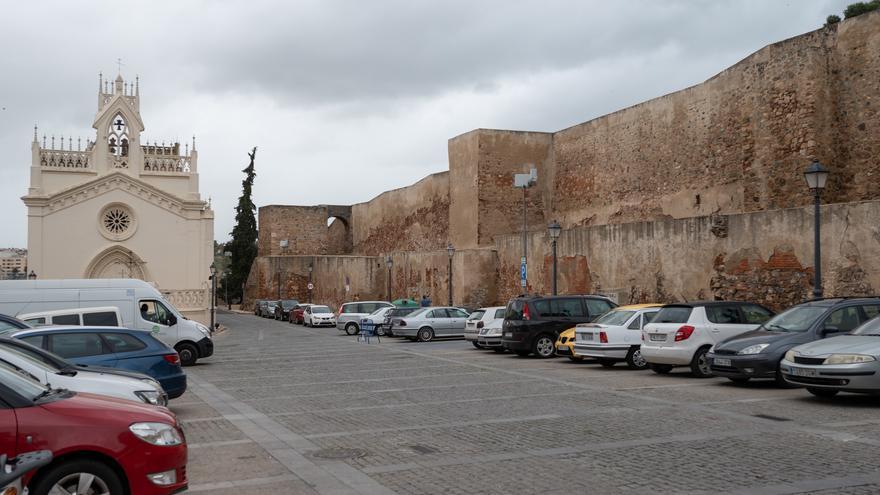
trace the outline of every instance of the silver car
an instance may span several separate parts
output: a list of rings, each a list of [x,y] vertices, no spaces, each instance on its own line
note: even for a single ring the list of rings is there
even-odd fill
[[[873,394],[880,393],[880,318],[874,318],[847,334],[820,340],[798,346],[788,351],[780,365],[780,371],[787,382],[806,387],[808,392],[819,397],[832,397],[841,391]]]
[[[430,341],[435,337],[463,337],[468,313],[459,308],[451,307],[428,307],[413,312],[401,318],[394,318],[394,335],[424,342]]]
[[[381,301],[360,301],[354,302],[344,303],[341,307],[337,316],[336,325],[337,329],[345,332],[349,335],[355,335],[359,333],[360,329],[360,320],[365,318],[378,309],[384,307],[393,307],[392,303]]]

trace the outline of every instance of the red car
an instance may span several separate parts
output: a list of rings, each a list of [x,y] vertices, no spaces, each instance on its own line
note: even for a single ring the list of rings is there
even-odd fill
[[[53,451],[54,459],[50,464],[26,475],[23,481],[32,495],[44,495],[60,493],[86,493],[146,495],[167,495],[185,490],[187,486],[186,472],[187,448],[184,436],[174,414],[165,408],[102,396],[48,388],[0,363],[0,451],[11,457],[29,451],[44,449]]]
[[[306,307],[312,304],[296,304],[290,311],[289,319],[289,323],[304,324],[303,314]]]

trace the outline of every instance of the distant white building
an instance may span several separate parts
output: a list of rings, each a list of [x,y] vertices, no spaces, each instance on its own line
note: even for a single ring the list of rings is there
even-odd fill
[[[27,251],[23,249],[9,248],[5,249],[0,249],[0,279],[22,278],[26,276],[27,270]]]
[[[213,213],[209,204],[200,197],[195,141],[182,147],[178,142],[147,143],[141,140],[145,128],[140,115],[139,82],[126,83],[120,74],[112,83],[99,78],[97,114],[91,126],[97,131],[95,139],[51,138],[48,144],[45,134],[39,139],[35,126],[28,194],[22,198],[28,209],[28,270],[41,279],[92,278],[136,278],[155,283],[169,301],[188,316],[204,322],[208,319],[209,295],[209,268],[213,260]]]

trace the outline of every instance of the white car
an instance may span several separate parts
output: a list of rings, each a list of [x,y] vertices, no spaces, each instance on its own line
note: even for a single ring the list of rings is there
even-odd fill
[[[707,377],[712,375],[706,354],[713,345],[726,339],[755,329],[772,316],[773,312],[759,304],[743,302],[711,301],[665,305],[643,330],[640,350],[642,356],[656,373],[663,374],[670,372],[675,366],[689,366],[694,377]]]
[[[385,325],[387,313],[396,307],[382,307],[374,311],[364,318],[371,321],[374,325],[375,333],[380,336],[385,336],[386,333],[384,325]]]
[[[605,314],[593,323],[583,323],[576,325],[574,351],[576,355],[591,358],[596,358],[601,365],[607,367],[613,366],[618,362],[625,361],[631,369],[646,369],[648,365],[640,350],[643,327],[659,312],[661,305],[657,304],[644,304],[638,305],[622,306],[615,308]]]
[[[38,352],[30,351],[25,346],[0,344],[0,361],[14,368],[20,372],[29,375],[44,385],[78,392],[98,394],[161,406],[167,405],[168,397],[157,381],[147,377],[140,379],[82,369],[60,369],[42,359]]]
[[[474,346],[479,349],[485,349],[492,348],[499,352],[503,352],[503,348],[501,348],[501,330],[506,309],[503,305],[498,307],[489,307],[477,309],[469,315],[465,325],[464,336],[466,340],[471,341]]]
[[[303,310],[303,324],[308,327],[327,326],[336,327],[336,315],[329,307],[320,305],[310,305]]]

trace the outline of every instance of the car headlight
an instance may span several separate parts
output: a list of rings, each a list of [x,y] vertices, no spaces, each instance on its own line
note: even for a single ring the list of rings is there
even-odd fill
[[[155,390],[144,390],[142,391],[135,391],[135,395],[139,397],[143,402],[154,405],[164,405],[162,399],[162,395],[159,391]]]
[[[793,349],[788,351],[785,354],[784,359],[790,362],[794,362],[795,360],[796,353]]]
[[[849,364],[855,364],[875,361],[876,360],[873,356],[857,354],[833,354],[824,360],[823,365]]]
[[[738,355],[749,355],[761,353],[765,349],[770,345],[767,342],[762,344],[758,344],[749,346],[737,352]]]
[[[174,426],[164,423],[146,422],[144,423],[134,423],[129,428],[132,433],[142,440],[153,445],[162,446],[172,446],[182,444],[183,440],[179,432]]]
[[[203,333],[206,337],[210,337],[211,335],[210,330],[206,326],[196,322],[196,326],[199,331]]]

